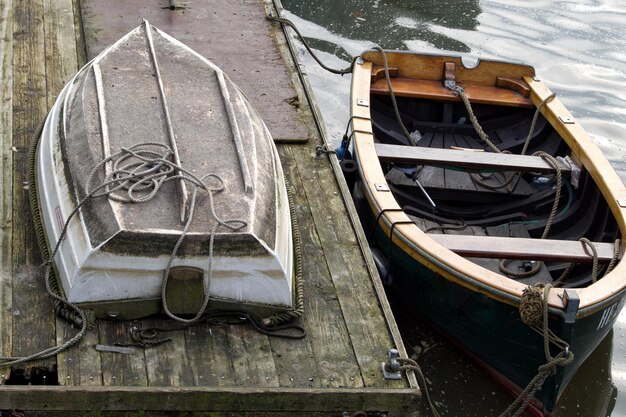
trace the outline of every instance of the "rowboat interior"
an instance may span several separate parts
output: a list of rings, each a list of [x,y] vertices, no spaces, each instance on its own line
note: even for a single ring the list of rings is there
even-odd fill
[[[425,63],[438,68],[435,72],[416,68],[412,72],[389,64],[390,80],[401,120],[408,132],[419,132],[421,138],[412,144],[397,120],[379,52],[369,52],[365,60],[372,60],[369,108],[376,152],[388,187],[401,210],[429,237],[476,264],[497,273],[502,273],[500,259],[507,259],[507,275],[526,285],[555,282],[573,262],[578,262],[559,286],[566,288],[582,288],[588,286],[606,271],[611,259],[619,257],[615,243],[620,234],[618,224],[599,187],[560,132],[540,113],[533,124],[537,107],[531,100],[529,87],[522,77],[534,77],[532,68],[520,65],[513,69],[519,78],[494,77],[494,86],[481,79],[472,79],[460,59],[449,59],[447,63],[436,57]],[[456,94],[444,85],[447,77],[454,81],[455,73],[471,103],[471,110],[494,147],[488,145],[473,125],[466,105]],[[483,62],[480,68],[495,71],[506,64]],[[594,276],[590,253],[597,251],[598,270]],[[544,261],[536,273],[526,276],[539,260]],[[580,238],[593,242],[581,251]],[[558,158],[556,163],[550,163],[542,153]],[[554,217],[550,216],[556,198],[559,202]],[[562,117],[561,124],[573,123],[572,118]],[[548,225],[549,235],[540,240]]]

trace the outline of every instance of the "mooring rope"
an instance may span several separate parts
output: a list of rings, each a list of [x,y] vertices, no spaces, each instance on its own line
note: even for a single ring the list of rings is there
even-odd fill
[[[294,23],[287,19],[275,16],[272,13],[267,16],[268,21],[280,23],[282,25],[288,26],[292,28],[299,38],[300,40],[314,60],[324,69],[332,73],[340,75],[348,74],[352,72],[355,62],[358,57],[352,57],[350,65],[346,68],[342,69],[338,69],[330,67],[324,64],[321,60],[313,51],[304,37],[300,32]]]
[[[301,317],[304,313],[304,285],[302,263],[302,258],[301,237],[297,219],[294,191],[285,177],[285,182],[287,190],[289,208],[292,227],[292,234],[294,250],[295,284],[295,298],[294,307],[287,311],[279,313],[263,319],[261,323],[265,326],[270,327],[278,326]]]
[[[535,286],[528,286],[523,292],[519,308],[521,320],[543,337],[544,351],[546,363],[538,367],[538,372],[529,382],[519,395],[499,417],[519,417],[527,407],[537,391],[542,387],[548,377],[554,374],[559,367],[564,367],[572,363],[574,359],[574,353],[569,350],[569,345],[548,328],[549,320],[549,294],[552,287],[550,284],[544,286],[540,284]],[[551,356],[550,349],[551,344],[559,349],[559,353],[555,356]]]
[[[434,417],[441,417],[437,409],[431,399],[426,380],[420,366],[418,364],[414,359],[398,357],[394,359],[397,361],[396,367],[392,369],[391,362],[387,361],[384,365],[387,371],[396,372],[403,372],[407,373],[412,371],[416,377],[420,390],[426,401],[429,409]],[[400,367],[397,367],[399,363]]]
[[[55,277],[52,260],[57,251],[53,251],[50,255],[45,239],[43,226],[40,220],[35,183],[36,150],[44,128],[44,123],[41,123],[34,137],[29,152],[28,165],[29,199],[35,220],[35,229],[40,247],[42,256],[44,260],[44,281],[46,290],[49,295],[54,301],[56,310],[60,305],[76,315],[79,319],[81,324],[79,332],[61,345],[54,346],[26,356],[4,356],[0,357],[0,366],[12,366],[31,361],[49,358],[58,354],[66,350],[80,341],[94,320],[92,314],[85,311],[72,303],[68,302],[60,293]],[[59,243],[57,241],[56,250],[58,250]],[[67,230],[67,225],[62,229]]]

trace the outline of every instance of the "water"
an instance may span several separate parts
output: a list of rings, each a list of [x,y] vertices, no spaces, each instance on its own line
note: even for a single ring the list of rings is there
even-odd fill
[[[351,56],[357,55],[374,43],[388,49],[408,49],[426,52],[454,51],[476,57],[516,61],[534,66],[538,75],[559,98],[587,130],[625,181],[626,177],[626,0],[585,0],[556,2],[545,0],[512,1],[498,0],[460,0],[452,2],[427,0],[282,0],[286,17],[293,20],[323,60],[330,66],[345,68]],[[418,357],[430,382],[433,396],[444,416],[479,416],[498,415],[512,398],[471,362],[423,326],[414,326],[404,312],[396,311],[408,345]],[[626,348],[623,343],[626,330],[626,310],[621,313],[613,331],[582,367],[557,406],[556,415],[560,417],[626,416]],[[319,68],[301,49],[300,58],[308,74],[331,141],[337,146],[340,141],[349,116],[350,77],[333,75]]]

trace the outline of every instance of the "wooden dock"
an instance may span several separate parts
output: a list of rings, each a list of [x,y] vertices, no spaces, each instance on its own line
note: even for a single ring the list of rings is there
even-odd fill
[[[420,393],[412,373],[398,381],[385,380],[380,369],[388,348],[396,348],[406,355],[382,289],[357,236],[362,233],[350,217],[351,203],[344,203],[345,184],[336,178],[337,158],[316,157],[316,146],[322,143],[313,112],[281,28],[268,23],[264,15],[275,7],[271,0],[211,1],[179,1],[180,9],[170,11],[167,0],[134,1],[56,0],[0,0],[0,131],[2,136],[0,226],[0,345],[2,356],[23,356],[69,339],[78,329],[57,318],[45,290],[28,200],[27,157],[30,141],[63,86],[94,53],[141,23],[141,17],[192,46],[219,65],[245,92],[264,117],[274,137],[282,141],[279,151],[286,174],[294,189],[297,218],[302,236],[305,291],[304,340],[289,340],[266,336],[245,325],[204,324],[184,330],[167,332],[172,342],[126,354],[95,351],[95,345],[129,341],[130,326],[172,327],[176,324],[157,317],[134,323],[100,320],[78,345],[53,358],[0,371],[0,410],[27,410],[26,415],[174,415],[249,416],[272,415],[325,416],[364,411],[413,416],[420,403]]]

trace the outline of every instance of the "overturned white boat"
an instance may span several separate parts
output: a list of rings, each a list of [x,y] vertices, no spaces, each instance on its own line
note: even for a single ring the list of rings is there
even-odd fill
[[[173,38],[144,22],[85,66],[63,90],[47,118],[38,145],[35,162],[37,202],[49,250],[54,254],[54,263],[63,296],[72,303],[95,310],[99,317],[137,318],[162,311],[162,297],[173,314],[197,314],[210,298],[209,308],[245,310],[262,316],[293,309],[295,299],[293,242],[289,200],[278,154],[267,128],[242,92],[212,63]]]

